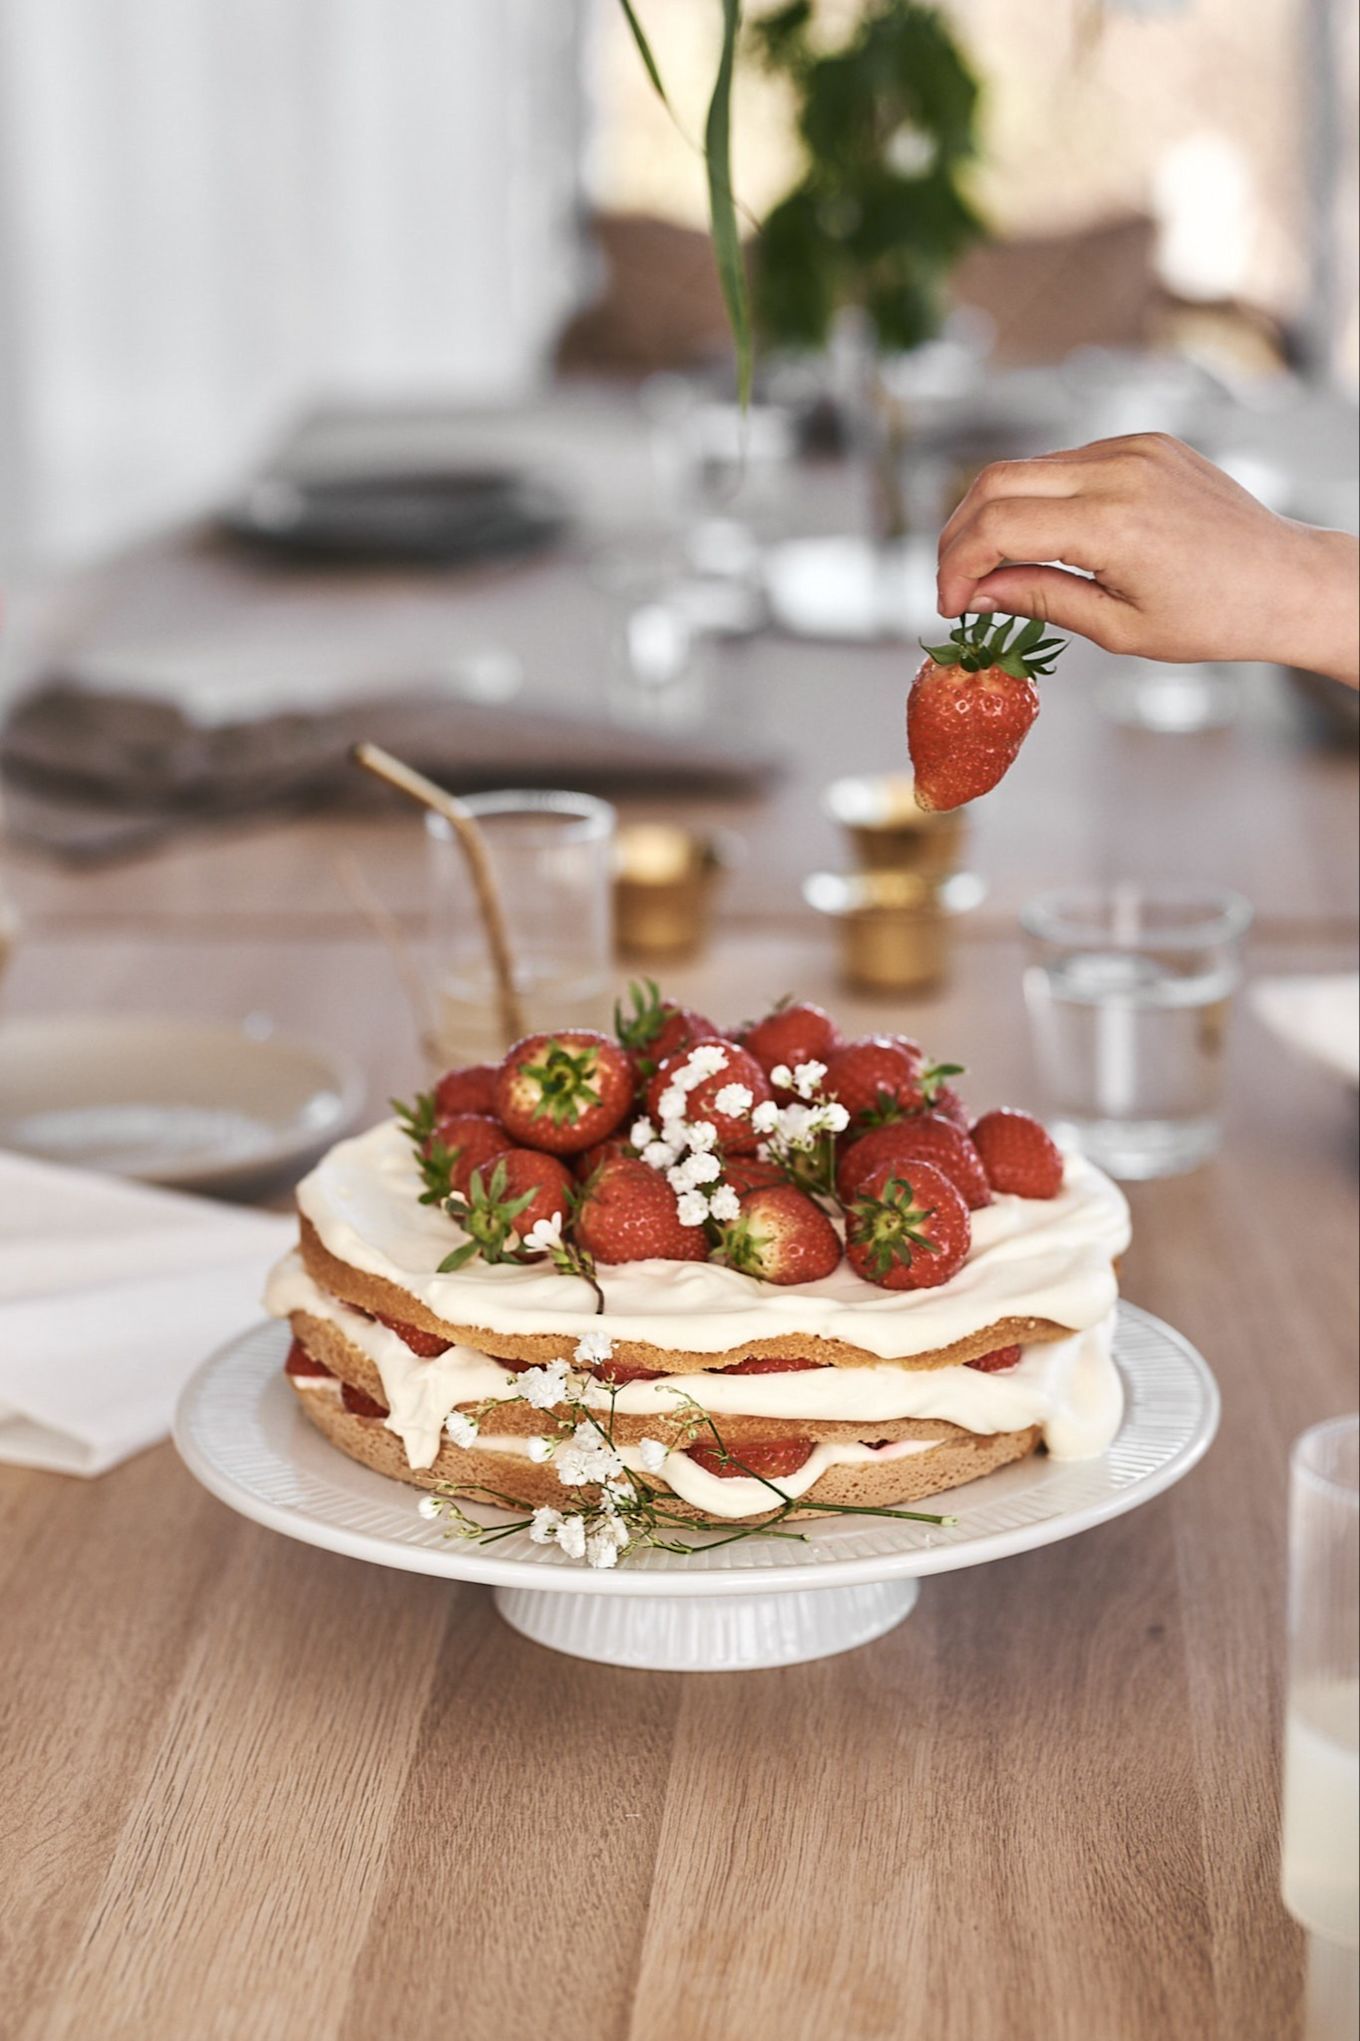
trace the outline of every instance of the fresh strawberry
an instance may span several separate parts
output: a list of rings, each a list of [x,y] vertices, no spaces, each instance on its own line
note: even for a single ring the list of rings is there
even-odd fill
[[[1013,762],[1041,707],[1034,677],[1050,673],[1065,641],[1046,637],[1043,621],[1027,622],[1011,644],[1009,638],[1017,620],[980,615],[974,620],[963,617],[946,644],[924,648],[928,655],[915,676],[907,701],[907,740],[915,777],[915,799],[922,810],[951,810],[986,793],[1000,781]]]
[[[374,1318],[398,1336],[408,1348],[422,1358],[436,1358],[448,1350],[451,1342],[402,1320],[374,1313]]]
[[[767,1016],[743,1033],[742,1042],[768,1075],[781,1064],[792,1070],[814,1060],[825,1064],[842,1041],[838,1028],[830,1016],[816,1004],[790,1002],[777,1007]],[[776,1097],[786,1104],[794,1095],[791,1091],[776,1088]]]
[[[829,1058],[823,1088],[826,1096],[843,1104],[854,1121],[872,1112],[888,1110],[912,1111],[921,1109],[927,1101],[920,1081],[920,1063],[894,1038],[884,1035],[859,1037],[845,1044]]]
[[[502,1150],[471,1174],[466,1196],[449,1199],[447,1209],[468,1238],[439,1265],[440,1272],[455,1272],[477,1256],[490,1263],[522,1259],[521,1243],[539,1221],[566,1223],[575,1184],[567,1168],[559,1158],[536,1150],[509,1148]]]
[[[945,1081],[939,1081],[934,1084],[931,1094],[931,1109],[951,1122],[966,1135],[970,1128],[970,1115],[959,1093],[954,1086]]]
[[[470,1112],[487,1115],[495,1114],[495,1091],[500,1065],[476,1064],[449,1071],[438,1081],[434,1091],[435,1110],[439,1117]]]
[[[384,1419],[389,1415],[387,1406],[376,1401],[348,1383],[343,1383],[342,1388],[342,1400],[344,1408],[352,1414],[368,1419]]]
[[[972,1138],[993,1190],[1033,1199],[1048,1199],[1057,1196],[1062,1188],[1064,1172],[1063,1155],[1042,1125],[1028,1114],[1003,1107],[984,1114],[972,1127]]]
[[[608,1161],[620,1158],[636,1159],[636,1151],[629,1140],[620,1135],[614,1135],[572,1157],[573,1173],[579,1182],[585,1183]]]
[[[298,1339],[293,1339],[285,1361],[285,1371],[288,1375],[299,1378],[332,1376],[333,1371],[314,1358]]]
[[[1016,1344],[991,1351],[964,1364],[968,1367],[977,1371],[990,1373],[1006,1371],[1017,1365],[1022,1357],[1022,1347]]]
[[[699,1049],[714,1049],[723,1051],[723,1065],[684,1093],[684,1118],[691,1122],[706,1122],[714,1127],[725,1153],[737,1155],[754,1151],[760,1140],[751,1123],[751,1109],[772,1097],[766,1074],[752,1055],[735,1043],[715,1035],[663,1060],[647,1087],[647,1110],[658,1124],[664,1119],[661,1102],[675,1087],[677,1074],[685,1071],[691,1056]],[[750,1096],[745,1104],[717,1103],[731,1087],[741,1087]]]
[[[735,1155],[724,1158],[723,1179],[740,1195],[753,1190],[778,1185],[787,1181],[783,1171],[774,1164],[755,1155]]]
[[[859,1186],[875,1168],[885,1161],[907,1160],[928,1161],[940,1169],[960,1193],[971,1211],[991,1203],[991,1193],[981,1159],[967,1134],[938,1113],[927,1112],[870,1130],[850,1145],[840,1160],[836,1177],[837,1194],[843,1204],[850,1204]]]
[[[884,1162],[861,1183],[847,1215],[847,1259],[859,1275],[882,1287],[899,1291],[938,1286],[954,1276],[967,1254],[971,1236],[969,1213],[961,1195],[939,1169],[927,1162]]]
[[[426,1181],[432,1184],[434,1177],[442,1177],[442,1195],[455,1194],[466,1197],[472,1174],[508,1146],[510,1136],[500,1120],[485,1114],[459,1113],[437,1121],[425,1150],[427,1164]]]
[[[715,1444],[690,1446],[688,1455],[706,1471],[722,1479],[757,1478],[772,1482],[787,1478],[797,1472],[813,1453],[813,1441],[808,1439],[781,1438],[754,1442],[733,1449],[721,1449]]]
[[[576,1215],[575,1234],[577,1241],[598,1263],[613,1264],[652,1259],[699,1261],[708,1259],[708,1240],[703,1226],[687,1227],[679,1221],[677,1196],[662,1174],[641,1161],[622,1158],[607,1164],[584,1190]]]
[[[825,1214],[811,1198],[789,1184],[753,1190],[742,1197],[740,1216],[722,1228],[717,1257],[738,1271],[779,1286],[813,1282],[831,1274],[842,1260],[841,1240]]]
[[[631,983],[628,989],[631,1012],[625,1015],[621,1001],[615,1005],[615,1032],[622,1045],[631,1055],[640,1085],[650,1078],[663,1060],[700,1040],[714,1037],[718,1031],[707,1017],[663,999],[654,980]]]
[[[575,1154],[598,1143],[614,1132],[631,1108],[636,1084],[628,1056],[618,1044],[593,1029],[527,1036],[511,1048],[501,1065],[496,1091],[498,1115],[515,1141],[556,1154]]]
[[[718,1371],[726,1375],[752,1375],[819,1370],[831,1364],[790,1357],[753,1357]]]

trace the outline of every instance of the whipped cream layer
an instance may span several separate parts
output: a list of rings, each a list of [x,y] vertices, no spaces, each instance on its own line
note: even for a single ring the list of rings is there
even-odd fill
[[[1067,1157],[1062,1192],[1051,1201],[1002,1196],[972,1216],[971,1250],[957,1274],[937,1289],[887,1292],[864,1281],[845,1263],[822,1281],[780,1288],[718,1264],[649,1260],[598,1269],[609,1333],[615,1338],[699,1353],[716,1353],[791,1334],[842,1340],[886,1359],[928,1353],[980,1332],[1005,1317],[1036,1317],[1082,1332],[1100,1323],[1114,1307],[1118,1293],[1112,1263],[1129,1241],[1128,1207],[1119,1189],[1088,1161]],[[549,1263],[491,1265],[476,1259],[454,1274],[438,1275],[438,1264],[464,1237],[443,1212],[418,1204],[421,1183],[409,1143],[393,1121],[335,1146],[297,1188],[298,1207],[333,1257],[398,1287],[447,1323],[507,1334],[557,1333],[569,1341],[601,1326],[587,1285],[557,1273]]]
[[[867,1423],[897,1419],[941,1420],[982,1436],[1040,1425],[1047,1449],[1056,1458],[1082,1459],[1104,1452],[1119,1427],[1123,1405],[1121,1381],[1112,1358],[1114,1312],[1070,1338],[1026,1347],[1017,1366],[993,1375],[961,1364],[915,1370],[890,1362],[851,1368],[826,1368],[760,1375],[697,1372],[625,1384],[617,1393],[616,1408],[622,1414],[643,1416],[676,1411],[680,1399],[688,1395],[714,1414]],[[390,1429],[401,1439],[412,1468],[429,1467],[438,1453],[444,1420],[459,1405],[512,1400],[518,1395],[517,1375],[478,1351],[456,1344],[434,1359],[418,1356],[393,1332],[322,1289],[294,1251],[277,1266],[266,1289],[266,1306],[276,1318],[300,1311],[332,1325],[372,1361],[382,1381]],[[571,1358],[571,1342],[563,1341],[563,1358]]]

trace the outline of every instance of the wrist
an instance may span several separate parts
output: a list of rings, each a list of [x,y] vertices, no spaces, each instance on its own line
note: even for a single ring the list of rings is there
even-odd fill
[[[1282,664],[1317,672],[1354,687],[1360,686],[1360,541],[1343,532],[1291,523],[1293,566],[1289,579],[1292,599],[1282,602],[1277,617],[1279,638],[1267,648],[1267,656]]]

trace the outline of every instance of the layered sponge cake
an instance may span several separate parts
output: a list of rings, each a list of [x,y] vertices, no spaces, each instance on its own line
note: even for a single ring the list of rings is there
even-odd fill
[[[532,1511],[566,1546],[569,1515],[734,1526],[824,1509],[893,1510],[952,1490],[1040,1448],[1065,1458],[1100,1454],[1119,1428],[1123,1399],[1110,1347],[1128,1216],[1121,1192],[1087,1161],[1062,1155],[1028,1116],[996,1111],[970,1123],[950,1079],[901,1036],[843,1041],[818,1008],[786,1007],[736,1037],[642,990],[614,1038],[577,1029],[517,1044],[500,1066],[452,1073],[412,1110],[332,1149],[299,1187],[300,1242],[272,1276],[268,1304],[293,1330],[287,1375],[304,1412],[336,1448],[384,1475],[442,1494]]]

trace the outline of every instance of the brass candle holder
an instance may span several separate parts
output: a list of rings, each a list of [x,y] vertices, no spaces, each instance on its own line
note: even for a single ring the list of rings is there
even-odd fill
[[[910,873],[939,884],[958,872],[966,836],[965,811],[925,812],[915,804],[913,779],[907,774],[849,776],[831,783],[824,796],[825,810],[847,834],[855,866],[860,870]]]
[[[871,871],[852,874],[813,873],[804,884],[804,897],[811,907],[839,923],[842,939],[842,974],[848,988],[874,993],[899,993],[936,985],[945,978],[948,962],[948,918],[935,883],[919,875],[892,871]]]
[[[739,841],[726,831],[697,832],[671,822],[640,822],[622,826],[616,840],[614,893],[616,946],[621,957],[646,960],[677,959],[698,951],[707,939],[717,883],[739,860]]]

